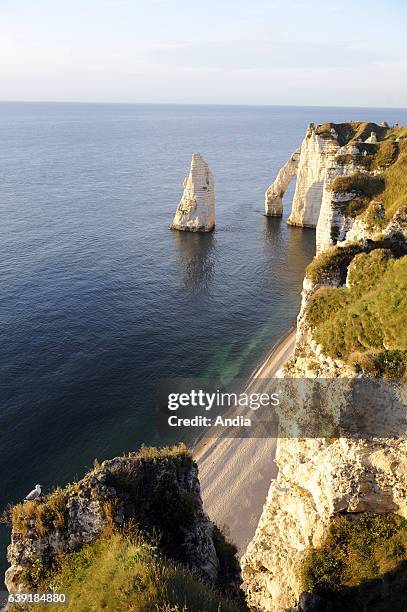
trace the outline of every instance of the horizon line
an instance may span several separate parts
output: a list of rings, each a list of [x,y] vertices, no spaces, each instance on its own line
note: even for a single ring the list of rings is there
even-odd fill
[[[346,108],[353,109],[372,109],[407,110],[407,107],[389,106],[374,106],[370,105],[364,106],[339,105],[291,104],[271,104],[249,103],[230,103],[222,102],[218,103],[214,102],[157,102],[103,101],[58,100],[0,100],[0,104],[56,104],[111,105],[138,105],[161,106],[222,106],[245,107],[266,107],[283,108],[287,107],[292,108],[325,108],[342,109]]]

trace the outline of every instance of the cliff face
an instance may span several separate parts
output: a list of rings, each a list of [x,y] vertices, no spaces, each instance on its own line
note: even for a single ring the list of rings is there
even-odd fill
[[[335,591],[318,590],[330,574],[338,581],[349,572],[346,556],[331,559],[333,537],[338,521],[346,521],[361,533],[364,517],[407,517],[407,444],[403,429],[400,437],[363,438],[339,433],[331,437],[295,437],[296,426],[307,424],[315,433],[322,417],[335,425],[342,421],[344,405],[343,398],[362,377],[401,376],[406,372],[407,346],[403,330],[406,326],[405,286],[407,214],[404,206],[407,188],[400,177],[406,176],[406,143],[385,126],[377,130],[379,142],[364,137],[372,131],[370,124],[353,124],[353,135],[337,126],[342,147],[335,147],[328,136],[329,158],[322,181],[316,181],[321,204],[317,228],[318,256],[309,268],[304,282],[294,355],[279,374],[283,379],[339,379],[341,391],[321,401],[323,410],[316,412],[313,393],[296,394],[280,411],[280,438],[277,443],[276,460],[279,470],[278,477],[272,483],[255,536],[241,562],[249,605],[255,610],[276,612],[286,610],[324,610],[333,605]],[[407,414],[406,386],[394,381],[394,389],[403,423]],[[304,150],[314,156],[314,177],[320,164],[317,135],[309,134]],[[327,541],[331,547],[309,571],[311,561]],[[378,417],[384,423],[390,414],[390,395]],[[383,294],[377,304],[377,312],[383,312],[383,320],[374,312],[376,295],[383,281]],[[366,416],[363,412],[354,416],[355,432],[363,424]],[[361,609],[351,599],[345,607],[343,603],[328,609]],[[394,573],[404,557],[395,555],[389,566]],[[400,545],[407,551],[406,529],[403,523]],[[361,536],[364,543],[375,538],[371,530]],[[372,574],[379,584],[382,579],[378,564]],[[382,603],[383,590],[374,596]],[[365,568],[370,564],[365,558],[361,566]],[[308,566],[308,583],[303,577]],[[394,332],[388,334],[388,320]],[[320,568],[328,567],[324,575]]]
[[[336,155],[332,161],[331,166],[326,173],[323,187],[320,211],[316,227],[316,250],[317,254],[321,252],[334,244],[338,241],[344,240],[347,233],[352,225],[352,220],[341,211],[355,198],[355,194],[347,192],[339,192],[335,191],[333,186],[336,178],[350,175],[357,170],[357,164],[353,163],[344,164],[338,161],[339,155]]]
[[[296,186],[291,213],[288,220],[288,224],[304,227],[316,227],[320,212],[326,171],[330,166],[335,155],[340,146],[337,139],[337,135],[334,130],[323,137],[316,132],[311,124],[301,146]]]
[[[10,564],[5,577],[7,588],[12,592],[26,589],[38,563],[50,567],[58,555],[71,552],[99,538],[109,524],[119,528],[130,521],[137,524],[141,530],[149,534],[160,533],[159,549],[169,558],[187,565],[197,574],[207,580],[217,581],[220,566],[214,542],[214,526],[203,511],[197,467],[188,453],[182,450],[169,453],[149,453],[148,449],[139,453],[106,461],[86,475],[81,481],[53,493],[42,501],[25,502],[14,507],[12,511],[12,539],[8,549],[8,560]]]
[[[203,159],[200,154],[193,154],[189,174],[185,179],[183,185],[184,189],[182,197],[175,214],[171,227],[172,229],[197,232],[209,232],[215,227],[215,202],[214,183],[213,176],[206,163]]]

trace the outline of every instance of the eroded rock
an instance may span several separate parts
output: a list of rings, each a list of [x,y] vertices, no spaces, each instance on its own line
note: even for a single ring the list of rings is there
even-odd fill
[[[215,202],[214,181],[213,176],[207,164],[199,153],[195,153],[192,157],[189,174],[185,179],[183,185],[184,189],[182,197],[176,211],[173,221],[171,225],[171,229],[196,232],[208,232],[214,229],[215,225]]]
[[[300,149],[297,149],[290,157],[283,167],[280,170],[275,180],[266,191],[265,196],[265,216],[275,216],[280,217],[283,213],[283,197],[291,181],[297,173],[300,156]]]
[[[144,458],[135,453],[128,456],[115,458],[104,462],[89,473],[80,481],[60,492],[57,500],[55,495],[38,502],[47,512],[40,521],[35,506],[32,519],[23,504],[14,509],[13,519],[18,513],[22,514],[13,525],[12,534],[7,556],[10,566],[6,572],[5,580],[8,591],[13,592],[27,589],[26,579],[39,561],[47,565],[58,555],[76,550],[98,538],[105,530],[110,521],[119,527],[126,521],[131,521],[149,533],[154,532],[161,534],[160,547],[166,556],[187,564],[196,574],[207,580],[216,580],[219,572],[219,562],[214,544],[213,525],[203,510],[197,466],[188,453],[154,458]],[[52,511],[57,506],[58,512]]]

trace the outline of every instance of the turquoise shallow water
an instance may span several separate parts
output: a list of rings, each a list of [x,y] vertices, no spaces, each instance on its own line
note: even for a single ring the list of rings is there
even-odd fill
[[[299,143],[309,121],[361,119],[407,122],[406,110],[199,106],[34,104],[1,103],[0,108],[0,247],[1,387],[0,506],[19,499],[38,481],[47,489],[78,477],[98,459],[136,448],[141,442],[158,443],[154,415],[154,391],[161,377],[246,377],[292,323],[298,310],[303,273],[314,252],[315,231],[288,227],[284,220],[263,218],[263,193],[278,169]],[[217,224],[214,234],[203,236],[168,231],[168,227],[182,192],[182,181],[188,170],[192,152],[201,152],[216,178]],[[8,535],[3,528],[1,540],[1,571],[5,564],[5,545]]]

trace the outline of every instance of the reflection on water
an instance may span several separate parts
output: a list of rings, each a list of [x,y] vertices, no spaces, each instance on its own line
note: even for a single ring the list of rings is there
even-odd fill
[[[173,231],[172,234],[176,245],[177,253],[177,264],[182,275],[184,288],[194,292],[207,291],[213,278],[215,264],[214,251],[215,238],[213,232],[203,234],[183,231]]]
[[[287,266],[292,268],[304,265],[304,252],[308,252],[310,244],[315,245],[315,230],[310,228],[303,228],[291,226],[287,226],[286,256]]]
[[[284,226],[285,222],[281,217],[269,217],[263,216],[262,232],[262,236],[267,255],[272,255],[274,250],[279,247],[282,240],[282,234],[284,230]]]
[[[297,275],[298,270],[303,270],[304,266],[304,260],[312,257],[315,253],[315,229],[295,227],[287,225],[285,218],[271,217],[264,217],[261,232],[264,253],[268,266],[273,266],[273,272],[278,274],[282,277],[287,278],[293,274]]]

